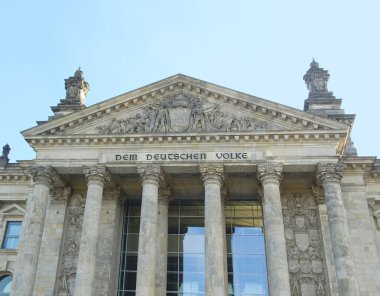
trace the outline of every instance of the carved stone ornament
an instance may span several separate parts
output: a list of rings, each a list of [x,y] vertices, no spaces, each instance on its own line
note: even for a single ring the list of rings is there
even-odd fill
[[[344,164],[343,164],[339,162],[337,163],[318,163],[317,166],[317,178],[319,182],[323,185],[326,182],[340,182],[342,178],[342,172],[344,168]]]
[[[204,98],[188,94],[184,92],[180,92],[173,95],[168,96],[158,100],[143,109],[143,114],[139,113],[134,116],[123,119],[113,119],[109,124],[96,127],[100,134],[126,134],[149,133],[163,133],[219,131],[219,132],[240,131],[249,131],[271,129],[278,129],[273,126],[263,121],[259,121],[251,117],[237,117],[226,112],[221,111],[220,106],[207,102]]]
[[[161,167],[162,166],[150,164],[145,164],[147,165],[139,165],[137,166],[137,170],[140,176],[140,178],[143,183],[146,182],[153,182],[159,184],[163,182],[164,178],[164,174]]]
[[[89,91],[89,84],[84,80],[83,73],[81,69],[82,68],[78,68],[73,77],[69,77],[68,79],[65,79],[66,99],[66,100],[73,101],[77,101],[81,103],[82,104],[84,104],[85,98],[87,95]]]
[[[54,182],[56,173],[55,172],[52,167],[48,166],[39,166],[37,167],[31,167],[27,169],[27,172],[32,175],[33,179],[33,182],[37,183],[37,182],[46,184],[47,186],[52,187]]]
[[[60,266],[59,275],[58,295],[72,296],[74,292],[77,265],[82,228],[84,211],[85,209],[85,198],[79,194],[74,194],[69,201],[65,225],[64,245],[62,257],[62,261]]]
[[[97,181],[103,184],[104,185],[110,181],[111,180],[111,176],[105,167],[101,166],[92,166],[88,167],[84,167],[83,169],[83,173],[84,173],[86,177],[87,183],[90,181]]]
[[[320,68],[318,63],[313,59],[312,63],[310,64],[310,68],[304,76],[303,78],[306,84],[309,91],[309,99],[316,98],[329,98],[327,99],[335,98],[331,92],[329,92],[327,86],[330,76],[327,70]]]
[[[9,162],[9,158],[8,156],[11,149],[9,145],[7,143],[4,147],[3,145],[2,155],[0,157],[0,166],[6,166]]]
[[[280,163],[271,163],[265,162],[267,163],[259,163],[257,166],[258,178],[261,182],[262,183],[269,181],[273,181],[279,184],[280,183],[282,179],[282,175],[283,165]]]
[[[321,192],[321,186],[316,185],[312,185],[311,187],[312,193],[316,200],[317,200],[318,204],[324,204],[325,202],[325,198],[323,192],[322,190]]]
[[[224,181],[224,168],[222,164],[205,164],[199,166],[202,181],[204,182],[212,180],[217,181],[221,186]]]
[[[292,296],[319,296],[326,295],[326,283],[324,269],[324,264],[322,252],[317,211],[317,207],[316,200],[311,196],[305,196],[300,193],[294,193],[282,197],[283,201],[283,214],[289,269],[290,281]]]
[[[376,229],[380,231],[380,208],[378,209],[376,209],[376,202],[374,198],[371,198],[367,200],[369,210],[370,214],[373,218],[375,223]]]
[[[116,200],[120,197],[121,189],[120,187],[113,188],[107,187],[109,188],[105,188],[105,190],[103,192],[103,200]]]
[[[166,186],[161,186],[159,187],[158,196],[158,201],[160,204],[164,204],[166,205],[172,200],[171,196],[171,192],[170,187]]]
[[[67,202],[70,197],[72,193],[72,188],[70,187],[54,187],[50,192],[50,194],[53,200],[58,201],[63,201]]]

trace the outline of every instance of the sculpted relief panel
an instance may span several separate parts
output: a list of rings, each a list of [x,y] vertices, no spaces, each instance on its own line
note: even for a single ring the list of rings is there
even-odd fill
[[[317,207],[314,197],[299,193],[293,194],[285,194],[282,198],[284,224],[288,258],[291,290],[293,296],[321,296],[326,295],[326,284],[324,267],[319,230]]]
[[[134,116],[123,119],[118,119],[114,118],[109,124],[96,127],[97,131],[102,134],[124,134],[153,133],[178,132],[198,132],[217,131],[221,132],[236,131],[247,131],[271,129],[279,129],[273,125],[263,121],[260,121],[252,117],[238,117],[221,110],[220,106],[206,101],[204,98],[191,95],[183,92],[180,92],[174,95],[168,96],[151,104],[144,108],[142,113],[138,113]]]
[[[85,200],[80,194],[74,194],[68,206],[67,219],[65,225],[65,236],[62,253],[62,261],[59,274],[58,295],[61,296],[72,296],[74,292],[78,256],[79,250],[81,231],[82,231],[83,217],[85,206]]]

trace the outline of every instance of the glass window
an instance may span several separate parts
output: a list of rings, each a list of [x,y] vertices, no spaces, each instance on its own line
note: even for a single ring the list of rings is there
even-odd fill
[[[205,248],[204,225],[204,201],[184,201],[177,200],[170,204],[169,211],[168,243],[167,274],[167,295],[178,296],[205,296]]]
[[[7,223],[6,230],[3,242],[3,244],[2,248],[5,249],[17,249],[18,243],[19,243],[19,239],[21,227],[21,221],[10,221],[8,222]]]
[[[227,203],[225,212],[226,220],[227,255],[228,273],[228,282],[229,296],[261,296],[268,295],[265,249],[265,244],[264,240],[261,204],[253,201],[251,202],[247,201],[243,202],[235,201]]]
[[[0,296],[8,296],[10,295],[10,291],[12,282],[12,276],[10,275],[6,275],[0,278]]]
[[[124,214],[124,220],[120,262],[119,281],[118,296],[131,296],[135,295],[136,284],[137,266],[138,249],[139,233],[139,227],[140,221],[139,217],[140,213],[140,203],[129,200],[125,203]]]

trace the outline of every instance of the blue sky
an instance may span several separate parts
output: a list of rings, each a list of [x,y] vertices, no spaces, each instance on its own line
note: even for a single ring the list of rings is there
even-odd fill
[[[86,104],[90,105],[178,73],[191,76],[293,107],[302,109],[307,90],[302,78],[313,57],[331,74],[329,89],[338,98],[343,98],[343,108],[349,113],[357,113],[352,137],[361,156],[380,156],[380,142],[378,116],[380,108],[379,86],[380,52],[379,36],[380,20],[380,4],[379,0],[345,1],[259,0],[239,1],[175,0],[103,1],[94,0],[26,1],[0,1],[0,111],[0,146],[9,143],[12,149],[10,155],[11,161],[34,158],[34,152],[23,139],[19,132],[35,125],[37,120],[45,120],[53,113],[49,109],[65,97],[64,82],[80,65],[91,88]]]

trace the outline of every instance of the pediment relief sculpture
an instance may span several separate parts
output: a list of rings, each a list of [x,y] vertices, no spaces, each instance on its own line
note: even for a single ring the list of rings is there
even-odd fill
[[[121,119],[114,118],[106,125],[97,126],[96,129],[100,134],[128,134],[151,133],[167,133],[190,132],[218,132],[241,131],[268,130],[275,130],[279,128],[267,122],[258,120],[252,117],[246,116],[237,116],[224,110],[219,105],[206,101],[203,97],[195,96],[182,92],[175,94],[156,101],[143,108],[143,111],[132,116]]]

